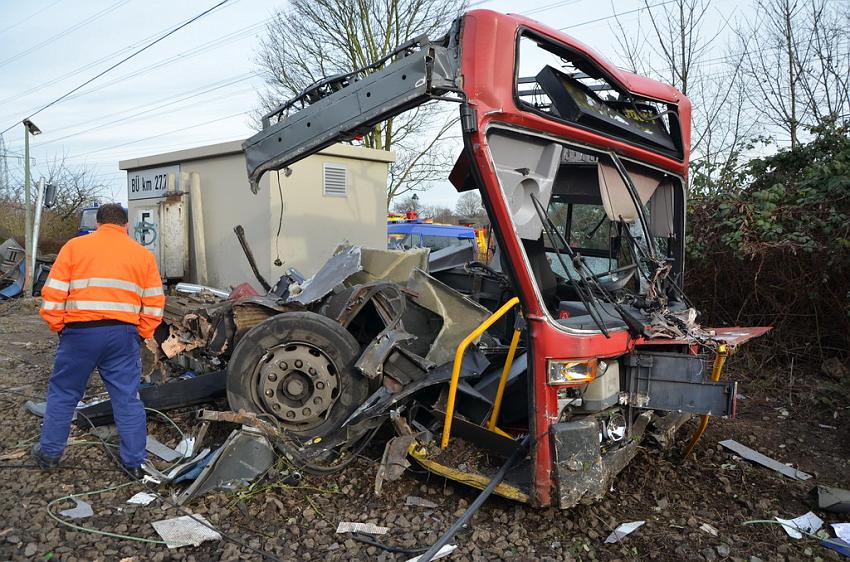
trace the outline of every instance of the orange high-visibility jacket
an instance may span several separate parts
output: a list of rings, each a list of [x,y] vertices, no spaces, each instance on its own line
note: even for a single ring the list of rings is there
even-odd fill
[[[162,319],[165,298],[154,255],[128,236],[125,226],[104,223],[93,233],[71,239],[61,249],[42,290],[43,303],[40,312],[52,331],[60,332],[67,323],[103,320],[116,320],[136,325],[140,336],[150,338]]]

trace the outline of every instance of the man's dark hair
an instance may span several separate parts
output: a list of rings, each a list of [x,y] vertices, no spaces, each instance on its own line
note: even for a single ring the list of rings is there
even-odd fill
[[[96,214],[96,222],[100,224],[114,224],[122,226],[128,224],[128,215],[126,210],[119,204],[109,203],[111,204],[105,204],[99,207]]]

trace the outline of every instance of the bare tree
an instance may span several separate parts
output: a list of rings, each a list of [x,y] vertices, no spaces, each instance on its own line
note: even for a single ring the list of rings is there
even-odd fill
[[[464,8],[466,0],[292,0],[286,8],[276,13],[269,22],[258,51],[258,63],[267,88],[259,97],[264,112],[297,95],[310,85],[324,77],[353,72],[387,56],[396,47],[424,34],[432,38],[446,32],[451,22]],[[387,195],[388,204],[394,198],[411,192],[427,189],[430,183],[444,173],[450,162],[443,144],[446,134],[456,121],[435,104],[428,104],[376,125],[363,136],[362,142],[365,147],[395,151],[397,158],[391,169]],[[364,75],[382,69],[382,64],[364,71]]]
[[[76,216],[81,209],[101,201],[107,192],[108,186],[97,177],[93,168],[84,165],[80,166],[69,166],[64,155],[53,159],[47,164],[45,172],[46,182],[56,186],[56,199],[54,210],[60,220],[66,220]]]
[[[797,146],[802,128],[811,114],[803,99],[804,93],[804,77],[801,69],[808,65],[812,54],[812,36],[801,24],[805,13],[804,4],[798,0],[757,0],[755,16],[743,28],[738,30],[745,61],[744,71],[751,79],[752,88],[747,91],[753,108],[765,122],[788,134],[792,150]]]
[[[475,217],[482,216],[485,214],[480,195],[477,191],[467,191],[460,196],[456,202],[455,211],[456,214],[463,217]]]
[[[643,27],[639,18],[636,29],[627,29],[619,17],[615,18],[615,29],[620,55],[631,71],[651,76],[677,87],[693,101],[693,131],[691,147],[694,154],[692,176],[712,176],[730,165],[752,131],[742,120],[740,100],[742,75],[741,71],[742,55],[738,53],[717,57],[708,56],[719,50],[720,37],[729,27],[729,21],[722,17],[717,24],[711,23],[712,0],[674,0],[670,2],[654,3],[644,0],[643,17],[649,22]]]

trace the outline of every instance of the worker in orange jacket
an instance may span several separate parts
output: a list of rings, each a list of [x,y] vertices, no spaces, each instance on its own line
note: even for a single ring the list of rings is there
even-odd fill
[[[99,207],[96,217],[97,231],[72,239],[63,246],[42,289],[43,302],[40,313],[52,330],[59,333],[59,345],[48,387],[46,410],[40,442],[33,446],[32,454],[37,464],[44,469],[56,468],[66,445],[75,408],[83,396],[92,370],[96,367],[110,396],[114,417],[120,437],[120,458],[125,469],[136,478],[141,478],[146,445],[146,418],[143,404],[138,395],[141,372],[140,341],[151,337],[162,319],[165,298],[154,255],[129,237],[127,229],[128,218],[125,210],[118,204],[107,204]]]

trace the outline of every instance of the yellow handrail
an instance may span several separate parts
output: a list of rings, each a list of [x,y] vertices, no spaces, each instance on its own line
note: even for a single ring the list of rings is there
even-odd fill
[[[496,425],[500,411],[501,404],[509,372],[513,364],[521,333],[521,329],[515,329],[513,334],[505,364],[502,372],[494,401],[491,417],[488,423],[487,427],[492,431],[504,434]]]
[[[718,345],[710,379],[714,382],[719,381],[723,367],[728,356],[728,347],[724,342]],[[687,459],[693,451],[696,445],[705,431],[709,422],[709,415],[703,415],[697,429],[687,447],[683,456],[683,460]]]
[[[493,324],[516,305],[520,302],[517,297],[513,297],[468,335],[459,345],[456,351],[450,384],[444,424],[441,442],[441,448],[445,449],[448,444],[453,416],[456,396],[460,373],[462,359],[466,349],[469,345]]]

